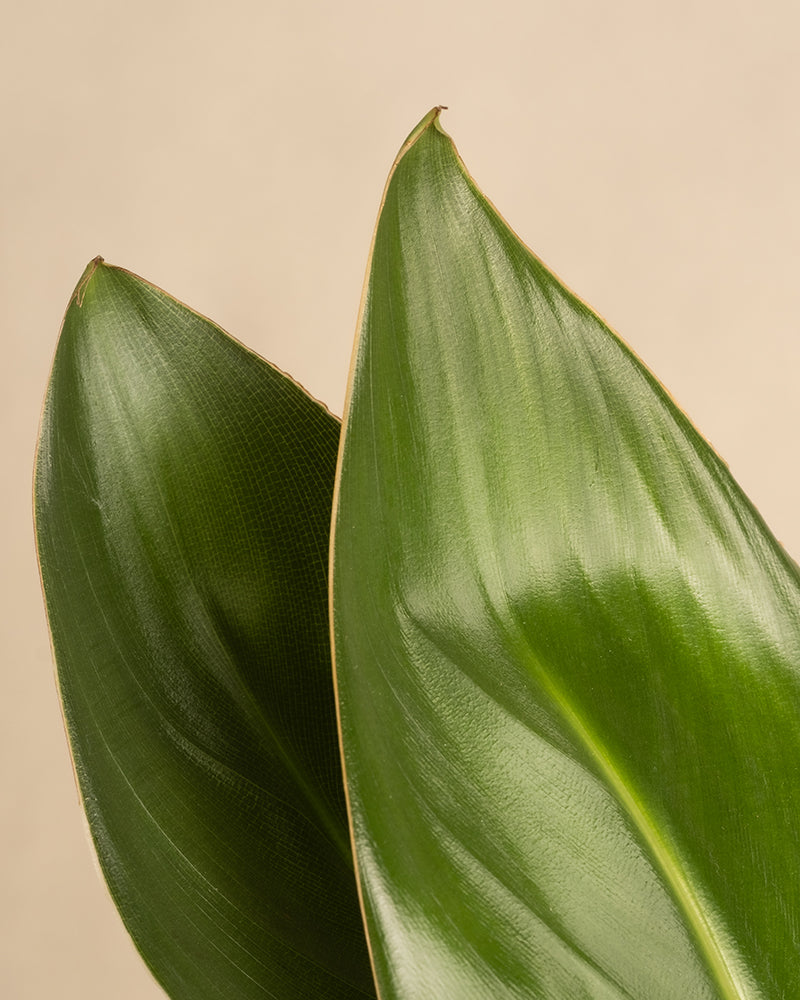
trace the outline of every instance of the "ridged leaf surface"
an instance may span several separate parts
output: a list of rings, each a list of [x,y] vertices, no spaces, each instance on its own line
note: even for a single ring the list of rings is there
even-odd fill
[[[68,308],[47,393],[36,472],[35,509],[41,567],[66,722],[80,789],[102,869],[120,913],[147,963],[174,1000],[309,1000],[353,1000],[374,995],[357,900],[340,774],[327,628],[327,548],[339,422],[291,381],[203,318],[148,283],[98,260],[90,264]]]
[[[343,743],[358,869],[382,1000],[533,1000],[792,1000],[800,978],[800,594],[797,571],[723,465],[633,353],[520,242],[473,183],[433,111],[411,135],[392,170],[377,226],[352,373],[337,491],[333,561],[333,627]]]

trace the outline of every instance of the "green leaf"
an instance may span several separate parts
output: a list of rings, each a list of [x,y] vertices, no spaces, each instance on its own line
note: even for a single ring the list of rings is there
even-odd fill
[[[71,749],[97,853],[115,902],[142,955],[171,997],[189,1000],[258,998],[348,1000],[375,995],[361,926],[340,774],[327,626],[327,548],[339,422],[291,381],[197,314],[126,271],[107,266],[99,258],[89,266],[68,308],[48,389],[36,469],[35,512],[42,574]]]
[[[630,350],[520,243],[472,181],[433,111],[411,135],[392,170],[376,232],[348,403],[335,510],[333,589],[334,656],[356,858],[382,1000],[418,998],[592,1000],[794,998],[800,981],[800,592],[798,572],[712,451]]]

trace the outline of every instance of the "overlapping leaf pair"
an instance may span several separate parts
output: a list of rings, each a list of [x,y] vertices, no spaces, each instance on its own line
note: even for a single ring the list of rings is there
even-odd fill
[[[98,259],[89,265],[68,308],[47,393],[36,475],[36,525],[44,587],[71,747],[98,856],[118,908],[147,964],[175,1000],[348,1000],[378,995],[385,1000],[791,1000],[800,982],[800,598],[798,572],[707,445],[632,353],[521,244],[474,185],[433,110],[410,135],[392,169],[376,229],[338,461],[339,422],[286,377],[162,291]],[[340,739],[350,808],[344,808]]]

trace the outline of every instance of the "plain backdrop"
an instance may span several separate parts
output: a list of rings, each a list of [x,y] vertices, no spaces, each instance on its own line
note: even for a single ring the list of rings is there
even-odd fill
[[[630,343],[713,444],[791,553],[800,554],[800,480],[797,464],[800,261],[800,7],[790,0],[635,0],[536,2],[445,0],[294,2],[287,0],[139,0],[135,3],[28,1],[5,5],[0,43],[0,179],[3,453],[3,682],[0,725],[2,904],[0,908],[0,995],[7,1000],[146,1000],[163,996],[134,951],[97,875],[79,810],[57,703],[32,538],[30,480],[40,406],[63,309],[87,261],[98,253],[166,288],[286,370],[339,413],[370,239],[386,174],[402,140],[431,105],[450,105],[442,119],[475,178],[523,239]]]

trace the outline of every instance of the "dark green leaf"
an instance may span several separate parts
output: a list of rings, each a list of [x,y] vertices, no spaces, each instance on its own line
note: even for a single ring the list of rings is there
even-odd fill
[[[38,546],[67,727],[79,782],[98,856],[116,904],[143,957],[172,997],[193,1000],[261,998],[347,1000],[374,995],[356,895],[340,776],[326,616],[328,530],[339,426],[337,420],[293,383],[202,317],[129,273],[96,260],[89,266],[67,311],[48,391],[37,463],[35,502]]]
[[[635,356],[523,246],[477,189],[432,112],[407,140],[389,182],[377,228],[347,411],[335,520],[333,600],[337,681],[357,862],[381,995],[385,1000],[420,998],[591,1000],[787,1000],[797,996],[800,977],[800,602],[799,574],[718,459]]]

